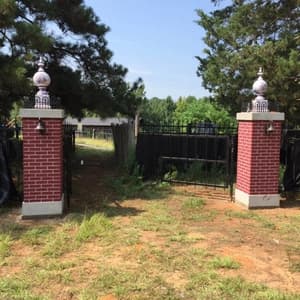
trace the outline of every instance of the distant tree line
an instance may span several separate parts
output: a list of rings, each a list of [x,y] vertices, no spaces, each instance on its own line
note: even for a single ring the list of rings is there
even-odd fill
[[[175,102],[170,96],[164,99],[155,97],[150,99],[145,99],[140,108],[140,117],[143,124],[150,124],[154,125],[163,124],[182,124],[186,125],[191,124],[196,124],[207,121],[221,127],[231,127],[236,125],[235,118],[229,115],[228,111],[209,98],[202,98],[198,99],[192,96],[185,97],[181,97]]]

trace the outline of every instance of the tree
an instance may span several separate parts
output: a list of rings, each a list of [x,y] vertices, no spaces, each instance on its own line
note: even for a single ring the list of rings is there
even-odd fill
[[[200,99],[193,98],[188,96],[186,99],[182,98],[176,103],[176,109],[174,113],[174,120],[179,124],[195,124],[203,122],[208,120],[214,124],[220,127],[231,127],[235,125],[235,119],[229,115],[227,111],[215,103],[210,101],[208,98]]]
[[[300,20],[299,0],[233,0],[231,5],[216,10],[209,14],[205,14],[201,9],[197,11],[200,18],[198,24],[203,27],[206,32],[204,40],[207,46],[204,57],[198,57],[199,63],[197,74],[203,78],[204,86],[213,93],[217,102],[227,106],[233,113],[240,111],[242,101],[249,101],[253,96],[250,89],[257,76],[256,74],[260,66],[264,69],[264,77],[269,86],[267,97],[270,100],[279,102],[282,111],[286,113],[287,117],[291,123],[299,123],[300,119],[300,72],[300,38],[299,34]],[[217,5],[220,1],[212,0]]]
[[[176,106],[176,105],[173,100],[169,95],[166,99],[162,99],[155,97],[149,100],[145,100],[141,107],[141,113],[140,115],[143,120],[144,124],[168,124],[172,123],[173,119],[173,114],[175,110]]]
[[[137,80],[131,87],[124,81],[127,69],[120,65],[111,62],[113,53],[107,47],[105,36],[109,29],[106,25],[102,24],[91,8],[85,6],[82,0],[0,0],[0,113],[6,115],[14,102],[22,100],[24,96],[31,96],[34,89],[27,78],[32,76],[36,70],[36,66],[32,63],[41,55],[48,59],[47,70],[53,80],[49,90],[53,95],[60,97],[67,112],[80,117],[84,108],[102,115],[108,115],[117,112],[133,116],[139,101],[134,94],[135,89],[140,86],[142,80]]]

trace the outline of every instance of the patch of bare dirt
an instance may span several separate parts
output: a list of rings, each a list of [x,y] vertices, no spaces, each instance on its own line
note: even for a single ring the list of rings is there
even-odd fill
[[[199,187],[185,187],[177,186],[176,190],[182,193],[203,198],[206,203],[204,210],[206,211],[213,210],[217,212],[217,216],[212,220],[202,222],[200,228],[196,228],[194,222],[188,222],[185,228],[188,232],[189,236],[194,236],[200,233],[201,240],[194,244],[193,247],[206,248],[211,253],[223,256],[228,256],[239,262],[241,267],[236,270],[224,270],[220,272],[229,275],[239,275],[251,281],[265,284],[271,287],[293,292],[300,292],[300,273],[289,271],[289,258],[287,250],[290,246],[290,241],[286,241],[284,235],[278,231],[276,221],[280,218],[284,220],[284,217],[299,216],[300,209],[298,205],[273,209],[266,209],[254,210],[253,213],[271,220],[275,225],[275,229],[269,232],[254,225],[255,221],[251,219],[243,218],[228,218],[224,217],[224,212],[228,211],[241,212],[247,212],[247,210],[231,201],[227,191],[217,190]],[[168,204],[172,212],[179,217],[182,203],[179,199],[175,200]],[[300,256],[296,257],[300,262]]]

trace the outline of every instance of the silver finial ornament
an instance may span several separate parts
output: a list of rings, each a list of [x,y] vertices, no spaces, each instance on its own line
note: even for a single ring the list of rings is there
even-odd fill
[[[48,93],[47,88],[50,84],[51,82],[50,76],[45,72],[44,67],[45,66],[44,61],[42,57],[40,57],[38,64],[39,68],[37,72],[35,73],[33,77],[33,81],[34,85],[38,87],[39,91],[36,93],[35,98],[35,104],[34,108],[38,108],[49,109],[51,108],[50,103],[50,97]]]
[[[262,77],[263,73],[264,74],[262,69],[260,66],[258,73],[257,72],[258,77],[256,81],[254,83],[252,87],[254,94],[257,95],[255,99],[253,100],[252,101],[252,112],[268,112],[268,101],[264,96],[267,90],[267,84]]]

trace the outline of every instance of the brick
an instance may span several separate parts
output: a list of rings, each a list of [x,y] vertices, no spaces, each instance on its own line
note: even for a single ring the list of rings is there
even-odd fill
[[[63,156],[62,152],[63,142],[63,124],[61,119],[45,119],[46,131],[44,135],[39,134],[35,129],[37,123],[37,119],[29,119],[27,118],[22,120],[23,125],[23,138],[24,174],[24,201],[56,200],[56,201],[60,200],[62,192],[63,166],[62,162]]]
[[[238,151],[237,174],[237,188],[245,192],[254,194],[277,193],[278,186],[280,145],[281,133],[281,122],[279,121],[273,124],[275,131],[270,135],[265,135],[265,128],[269,121],[240,121],[238,129]]]

